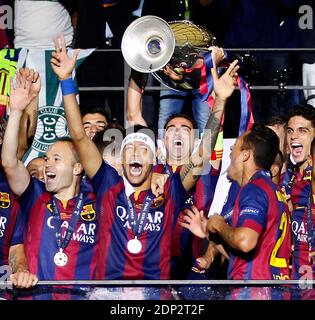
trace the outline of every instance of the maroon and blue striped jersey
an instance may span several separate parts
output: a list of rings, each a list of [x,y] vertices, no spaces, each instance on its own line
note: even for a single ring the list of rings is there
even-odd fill
[[[177,222],[174,227],[172,242],[172,278],[180,279],[189,277],[190,272],[195,260],[203,254],[203,240],[198,237],[193,235],[190,231],[183,227]],[[196,183],[196,185],[189,193],[185,206],[188,207],[195,205],[198,210],[203,210],[205,217],[210,209],[213,199],[221,168],[215,170],[210,164],[205,170],[205,174],[200,175]],[[183,220],[186,212],[180,211],[179,220]],[[172,170],[179,173],[182,167],[183,166],[178,166],[175,171],[173,167]]]
[[[230,225],[232,224],[232,216],[234,207],[238,194],[240,190],[240,187],[238,183],[232,180],[226,200],[223,206],[221,211],[221,215],[225,220],[226,223]]]
[[[0,170],[0,249],[0,266],[4,265],[8,265],[8,261],[9,249],[10,245],[19,244],[19,238],[14,235],[14,229],[17,217],[19,213],[19,206],[17,202],[14,198],[6,179],[3,173]]]
[[[20,202],[22,214],[21,219],[24,224],[23,237],[25,252],[29,266],[29,271],[37,275],[40,280],[87,280],[94,279],[97,260],[98,230],[99,229],[98,214],[96,210],[96,199],[95,194],[87,191],[84,184],[80,185],[80,190],[83,194],[83,206],[77,223],[75,227],[69,243],[64,251],[68,258],[68,263],[64,266],[57,266],[54,262],[54,256],[59,250],[57,243],[55,225],[53,218],[52,195],[45,190],[45,184],[36,179],[32,178],[29,185],[21,197]],[[76,204],[77,196],[65,203],[55,198],[61,221],[61,233],[64,237]],[[21,234],[20,230],[17,234]]]
[[[232,215],[232,227],[244,227],[249,228],[255,231],[259,234],[259,238],[256,247],[251,251],[247,253],[242,253],[233,249],[230,250],[230,258],[228,270],[228,278],[235,280],[245,279],[247,280],[252,279],[256,280],[261,279],[268,280],[289,279],[289,269],[290,247],[291,236],[289,215],[285,197],[280,191],[278,187],[272,182],[268,173],[264,171],[258,171],[251,179],[249,183],[242,187],[238,195]]]
[[[167,181],[164,188],[164,194],[156,198],[151,202],[149,210],[144,222],[144,230],[138,237],[142,245],[142,250],[138,253],[132,253],[128,251],[127,245],[128,241],[134,239],[135,236],[132,231],[129,218],[129,208],[126,195],[124,182],[122,178],[115,184],[109,185],[110,177],[117,174],[112,168],[105,163],[103,163],[96,175],[90,180],[97,195],[98,206],[100,209],[100,238],[99,255],[100,257],[97,270],[97,279],[169,279],[170,275],[171,244],[173,225],[186,199],[185,192],[178,174],[171,175]],[[139,194],[136,192],[129,197],[134,204],[137,215],[140,211],[147,192],[143,191]]]
[[[302,274],[298,272],[302,266],[310,266],[309,257],[309,242],[308,238],[307,215],[307,208],[308,198],[311,193],[311,171],[313,167],[309,166],[301,173],[298,167],[294,172],[293,179],[293,183],[291,191],[291,201],[293,206],[293,210],[291,213],[291,223],[293,246],[294,249],[292,255],[292,271],[291,278],[295,280],[299,279]],[[314,218],[312,218],[312,226],[315,223]]]

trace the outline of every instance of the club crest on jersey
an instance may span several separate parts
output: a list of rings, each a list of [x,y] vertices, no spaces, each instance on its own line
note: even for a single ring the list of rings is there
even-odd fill
[[[150,207],[151,209],[155,209],[161,207],[163,205],[165,198],[164,194],[162,194],[152,200]],[[143,203],[134,203],[135,207],[137,210],[141,210],[143,205]]]
[[[9,207],[11,202],[10,200],[10,196],[9,194],[4,192],[0,192],[0,208],[5,209]]]
[[[165,198],[164,194],[159,195],[158,197],[154,198],[152,204],[151,203],[151,208],[158,208],[162,206],[164,202]]]
[[[311,170],[307,170],[306,172],[305,170],[305,174],[303,178],[304,181],[310,181],[311,179]]]
[[[96,214],[92,204],[88,204],[88,205],[83,206],[83,208],[81,212],[80,216],[83,221],[90,222],[94,220],[96,216]]]

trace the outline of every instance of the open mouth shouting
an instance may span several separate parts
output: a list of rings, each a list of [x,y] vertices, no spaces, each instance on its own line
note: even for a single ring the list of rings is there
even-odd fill
[[[143,165],[140,161],[134,160],[130,162],[129,165],[130,170],[129,170],[131,175],[135,177],[137,177],[141,175],[143,170]]]
[[[54,181],[56,177],[56,173],[54,172],[50,169],[47,169],[46,167],[45,172],[46,180],[46,184],[50,184],[54,182],[52,181]]]
[[[174,147],[176,148],[180,148],[183,146],[183,142],[182,139],[176,138],[178,139],[174,139],[173,144]]]
[[[294,157],[298,157],[301,156],[303,149],[303,145],[299,143],[295,142],[290,144],[292,152],[292,156]]]

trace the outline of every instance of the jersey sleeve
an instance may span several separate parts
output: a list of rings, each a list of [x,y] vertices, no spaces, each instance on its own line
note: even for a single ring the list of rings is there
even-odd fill
[[[240,190],[240,187],[237,182],[233,181],[232,180],[228,193],[227,198],[222,208],[221,215],[222,216],[223,216],[227,224],[228,223],[230,226],[232,223],[232,215],[233,211],[236,201],[238,194]]]
[[[262,189],[257,186],[252,184],[248,184],[240,191],[239,206],[239,215],[237,225],[237,227],[247,227],[254,230],[259,234],[265,229],[267,221],[268,203],[268,199],[266,193]]]
[[[30,211],[39,197],[46,191],[44,183],[35,178],[31,178],[29,185],[21,196],[19,202],[20,202],[21,214],[27,217]]]
[[[22,213],[21,209],[19,209],[16,220],[12,236],[10,243],[10,246],[14,246],[15,245],[24,243],[24,233],[26,226],[26,218]]]
[[[186,190],[185,190],[181,180],[180,175],[177,171],[176,173],[175,173],[171,175],[170,176],[167,182],[166,191],[172,199],[173,204],[174,204],[175,211],[175,215],[177,218],[181,210],[184,206],[185,202],[188,197]]]
[[[221,165],[218,170],[213,168],[212,165],[209,169],[206,174],[200,176],[197,181],[196,184],[194,195],[194,201],[195,205],[199,210],[203,210],[206,214],[208,213],[213,200],[216,187],[220,173]]]
[[[24,242],[24,237],[25,229],[27,225],[29,217],[30,212],[36,201],[45,190],[45,184],[35,178],[31,178],[29,185],[21,196],[19,200],[20,205],[17,216],[14,229],[11,240],[10,245],[15,245],[20,244]]]
[[[90,181],[93,187],[95,193],[98,195],[102,194],[112,187],[114,185],[120,182],[122,178],[118,175],[117,171],[109,165],[104,161],[103,160],[102,164],[99,169],[95,175]]]

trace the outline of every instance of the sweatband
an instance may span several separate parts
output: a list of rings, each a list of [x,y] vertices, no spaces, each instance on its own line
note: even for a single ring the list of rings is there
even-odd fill
[[[133,142],[141,142],[146,144],[150,149],[155,157],[156,151],[155,143],[154,142],[149,136],[145,134],[140,132],[135,132],[137,133],[131,133],[126,136],[123,141],[121,147],[121,153],[126,145]]]
[[[64,96],[72,94],[77,94],[77,87],[75,81],[71,78],[67,78],[69,79],[62,80],[60,81],[62,94]]]

